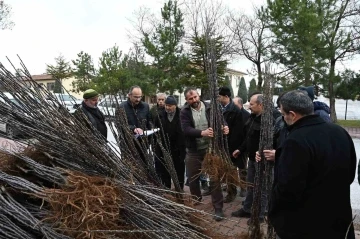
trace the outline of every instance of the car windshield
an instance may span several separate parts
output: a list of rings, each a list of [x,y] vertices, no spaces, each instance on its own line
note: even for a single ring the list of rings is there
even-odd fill
[[[67,95],[63,94],[61,95],[57,95],[55,96],[59,99],[57,100],[64,101],[72,101],[76,100],[76,98],[70,95]]]

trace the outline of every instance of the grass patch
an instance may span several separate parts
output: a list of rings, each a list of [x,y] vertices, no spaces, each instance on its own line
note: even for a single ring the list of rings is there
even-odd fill
[[[360,120],[338,120],[337,124],[338,124],[344,127],[359,127],[360,129]]]

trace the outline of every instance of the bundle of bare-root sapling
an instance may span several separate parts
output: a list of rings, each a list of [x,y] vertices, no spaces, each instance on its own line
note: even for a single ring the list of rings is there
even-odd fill
[[[219,103],[217,102],[218,92],[217,60],[215,50],[215,40],[210,37],[210,33],[207,31],[206,38],[206,47],[207,51],[206,58],[206,71],[211,95],[209,124],[213,131],[213,136],[210,140],[208,151],[205,156],[203,163],[202,171],[209,175],[211,181],[218,182],[214,185],[220,185],[220,183],[232,184],[239,185],[239,180],[237,172],[231,161],[228,148],[227,139],[223,129],[226,124]]]
[[[266,210],[262,208],[262,198],[270,198],[270,191],[272,187],[273,171],[273,162],[267,161],[264,155],[263,150],[269,150],[273,149],[273,111],[274,109],[272,101],[272,95],[271,84],[273,77],[270,72],[269,66],[266,66],[265,68],[263,92],[263,111],[261,115],[261,124],[260,135],[259,152],[261,157],[261,161],[257,162],[255,166],[256,174],[255,172],[253,202],[251,214],[249,233],[249,238],[254,239],[258,239],[263,238],[264,234],[260,226],[260,222],[261,210],[264,210],[264,214]],[[267,237],[272,239],[274,234],[270,224],[268,224],[268,228]]]

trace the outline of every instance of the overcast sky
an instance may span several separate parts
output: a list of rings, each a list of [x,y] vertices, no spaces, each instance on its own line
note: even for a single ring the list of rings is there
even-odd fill
[[[12,18],[15,23],[13,30],[6,30],[0,31],[0,62],[7,64],[6,55],[15,63],[18,63],[16,55],[18,53],[32,74],[41,74],[45,72],[46,68],[46,64],[53,64],[56,56],[63,54],[67,60],[76,59],[76,55],[81,51],[89,53],[93,58],[96,64],[98,59],[103,51],[117,44],[122,51],[127,52],[131,46],[127,31],[133,29],[129,19],[133,18],[133,13],[143,6],[150,8],[152,12],[159,15],[160,8],[163,6],[164,0],[43,0],[5,0],[6,3],[12,6]],[[223,0],[224,4],[229,6],[234,10],[239,10],[251,13],[254,5],[260,5],[266,1],[262,0],[242,0]],[[245,72],[251,68],[251,63],[245,60],[237,60],[232,62],[230,67]],[[346,63],[348,67],[358,70],[360,69],[359,60]]]

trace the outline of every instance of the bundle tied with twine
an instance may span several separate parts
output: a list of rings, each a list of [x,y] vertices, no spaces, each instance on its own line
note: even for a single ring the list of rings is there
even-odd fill
[[[211,98],[210,107],[210,126],[213,130],[213,138],[211,138],[208,150],[203,160],[202,171],[209,175],[210,179],[215,182],[222,182],[231,185],[229,184],[239,185],[240,183],[237,171],[230,158],[228,147],[227,138],[223,133],[223,129],[226,124],[221,110],[217,100],[218,94],[217,60],[215,50],[215,42],[211,37],[209,31],[206,32],[206,69],[208,81],[210,89]]]
[[[106,141],[98,131],[94,128],[81,110],[72,116],[67,110],[62,102],[32,79],[30,74],[22,62],[23,70],[20,75],[14,75],[0,63],[0,87],[13,96],[11,100],[6,93],[0,92],[0,99],[6,103],[0,104],[0,120],[21,131],[27,137],[23,139],[15,139],[27,149],[15,151],[1,148],[0,177],[0,238],[49,238],[53,239],[76,238],[150,238],[154,239],[167,238],[189,238],[199,239],[210,238],[207,233],[210,227],[203,218],[197,215],[203,213],[186,204],[180,204],[171,199],[172,191],[162,187],[152,167],[153,157],[144,140],[137,149],[133,134],[129,131],[124,112],[120,111],[112,121],[108,122],[110,130],[114,133],[117,144]],[[145,155],[146,161],[141,160],[139,154]]]

